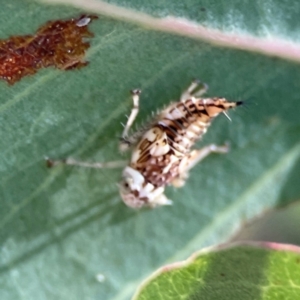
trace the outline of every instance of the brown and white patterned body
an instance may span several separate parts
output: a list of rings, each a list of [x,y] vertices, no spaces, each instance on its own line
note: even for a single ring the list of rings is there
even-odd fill
[[[130,163],[123,171],[123,182],[120,187],[120,191],[123,201],[129,206],[136,208],[144,206],[154,207],[158,205],[165,205],[173,203],[164,194],[164,190],[167,185],[172,184],[177,187],[182,185],[188,173],[189,169],[205,156],[210,152],[223,152],[212,148],[204,155],[198,150],[191,150],[196,140],[200,139],[206,132],[212,121],[217,115],[243,103],[241,102],[230,102],[223,98],[197,98],[191,95],[190,96],[170,105],[159,114],[144,133],[134,147]]]
[[[161,205],[169,205],[173,202],[167,198],[164,193],[165,187],[170,184],[178,188],[183,185],[190,169],[212,152],[219,153],[228,153],[228,146],[209,145],[199,149],[191,149],[195,142],[205,134],[213,119],[221,113],[226,115],[226,111],[243,103],[241,102],[231,102],[223,98],[203,98],[199,97],[207,90],[207,85],[203,84],[196,80],[192,82],[190,86],[181,96],[180,101],[171,104],[155,117],[146,130],[128,137],[128,132],[138,114],[140,90],[132,90],[133,107],[123,132],[120,146],[121,150],[133,149],[130,161],[123,171],[123,179],[119,187],[121,196],[125,204],[133,208],[140,208],[144,206],[153,207]],[[123,166],[123,161],[115,161],[104,163],[90,163],[77,161],[70,158],[60,161],[56,161],[46,158],[47,166],[51,167],[59,163],[92,168],[114,168]]]

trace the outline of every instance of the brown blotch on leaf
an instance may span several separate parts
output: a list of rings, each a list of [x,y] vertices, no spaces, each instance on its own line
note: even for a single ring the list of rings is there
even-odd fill
[[[90,43],[85,40],[94,36],[89,30],[88,25],[93,19],[97,19],[97,16],[89,15],[83,15],[79,17],[66,20],[62,20],[50,21],[40,27],[34,35],[13,36],[5,40],[0,40],[0,78],[7,81],[9,84],[13,84],[25,76],[35,74],[40,68],[44,68],[52,66],[62,70],[68,70],[85,66],[89,63],[84,61],[85,51],[90,47]]]

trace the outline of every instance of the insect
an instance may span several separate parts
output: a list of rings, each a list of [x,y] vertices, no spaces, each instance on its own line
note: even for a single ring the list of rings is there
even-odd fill
[[[128,133],[139,111],[139,99],[141,90],[132,90],[133,107],[124,129],[119,147],[123,152],[131,148],[132,152],[130,161],[124,169],[122,175],[123,179],[119,185],[120,195],[127,206],[137,209],[145,206],[152,207],[163,205],[171,205],[172,201],[164,194],[165,187],[171,184],[176,187],[183,186],[188,176],[189,170],[211,153],[228,153],[228,145],[219,146],[212,144],[200,149],[192,149],[194,143],[204,135],[214,118],[223,113],[227,116],[226,111],[242,104],[242,101],[234,102],[228,101],[224,98],[200,98],[207,90],[207,85],[195,80],[181,96],[179,101],[170,104],[159,113],[146,128],[130,136]],[[98,168],[110,168],[119,167],[122,162],[98,163],[92,164],[66,159],[64,164]],[[52,166],[58,162],[47,159],[48,166]]]

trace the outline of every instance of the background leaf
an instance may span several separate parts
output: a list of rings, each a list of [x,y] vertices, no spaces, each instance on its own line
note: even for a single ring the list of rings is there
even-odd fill
[[[166,266],[155,272],[143,285],[139,291],[133,298],[137,300],[158,299],[216,299],[278,299],[299,298],[299,248],[297,247],[268,243],[263,244],[251,243],[246,244],[232,244],[224,245],[213,251],[208,250],[194,255],[186,261]]]
[[[1,81],[0,109],[1,129],[0,143],[1,151],[0,169],[1,185],[0,240],[1,244],[0,299],[128,299],[144,277],[161,265],[185,258],[202,247],[225,241],[246,220],[260,214],[266,209],[292,202],[299,198],[300,186],[296,184],[300,153],[299,130],[299,64],[240,50],[220,48],[191,38],[146,29],[140,26],[102,16],[89,26],[95,35],[87,55],[90,65],[80,70],[65,72],[46,68],[10,87]],[[121,202],[116,185],[120,177],[121,170],[93,170],[65,167],[58,167],[50,170],[45,167],[44,156],[56,158],[72,157],[89,161],[110,161],[122,158],[117,150],[118,140],[131,105],[129,90],[138,87],[142,89],[141,112],[137,121],[137,127],[147,119],[150,111],[156,111],[180,95],[193,78],[200,78],[210,85],[209,95],[245,101],[248,105],[231,113],[232,123],[222,116],[217,119],[201,144],[230,142],[232,151],[226,155],[212,155],[193,170],[185,187],[177,190],[168,187],[167,194],[174,202],[173,206],[153,210],[133,211]],[[83,11],[67,6],[50,6],[29,1],[1,1],[1,39],[14,34],[31,34],[42,24],[49,20],[78,16]],[[219,20],[223,11],[220,6],[211,12]],[[191,11],[192,2],[186,4],[184,11]],[[249,14],[245,3],[244,13]],[[289,39],[294,39],[292,30]]]

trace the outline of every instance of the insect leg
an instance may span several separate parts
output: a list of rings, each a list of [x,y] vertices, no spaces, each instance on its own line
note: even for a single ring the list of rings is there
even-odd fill
[[[60,164],[76,166],[84,167],[89,168],[95,168],[99,169],[108,168],[122,168],[128,164],[128,162],[126,161],[113,161],[104,163],[94,162],[96,163],[91,163],[79,161],[77,161],[71,158],[69,158],[61,160],[52,160],[47,157],[45,158],[47,166],[50,168]]]
[[[208,85],[204,83],[203,83],[199,80],[194,80],[190,85],[187,90],[185,90],[182,94],[180,98],[181,101],[185,101],[190,98],[193,97],[199,97],[204,94],[208,89]]]
[[[176,178],[172,181],[172,185],[176,187],[181,187],[185,184],[185,180],[188,178],[188,174],[189,170],[210,154],[213,153],[226,153],[230,150],[228,145],[218,146],[214,144],[212,144],[203,148],[196,150],[191,151],[190,155],[188,156],[186,160],[182,160],[182,164],[180,167],[181,169],[180,176]]]
[[[139,95],[141,94],[141,90],[137,89],[131,91],[133,103],[133,105],[130,116],[129,116],[126,124],[123,131],[122,136],[119,147],[121,151],[123,151],[127,150],[129,145],[130,145],[130,141],[128,139],[128,132],[135,120],[138,114],[139,110]]]
[[[173,203],[173,201],[167,198],[165,194],[162,194],[160,195],[156,198],[154,198],[156,199],[148,204],[148,205],[150,208],[154,208],[158,206],[168,205],[172,205]]]
[[[133,103],[133,109],[132,107],[131,113],[128,119],[122,134],[122,138],[126,139],[127,135],[128,137],[128,132],[134,121],[139,111],[139,96],[141,92],[142,91],[137,89],[131,91],[132,95]]]

